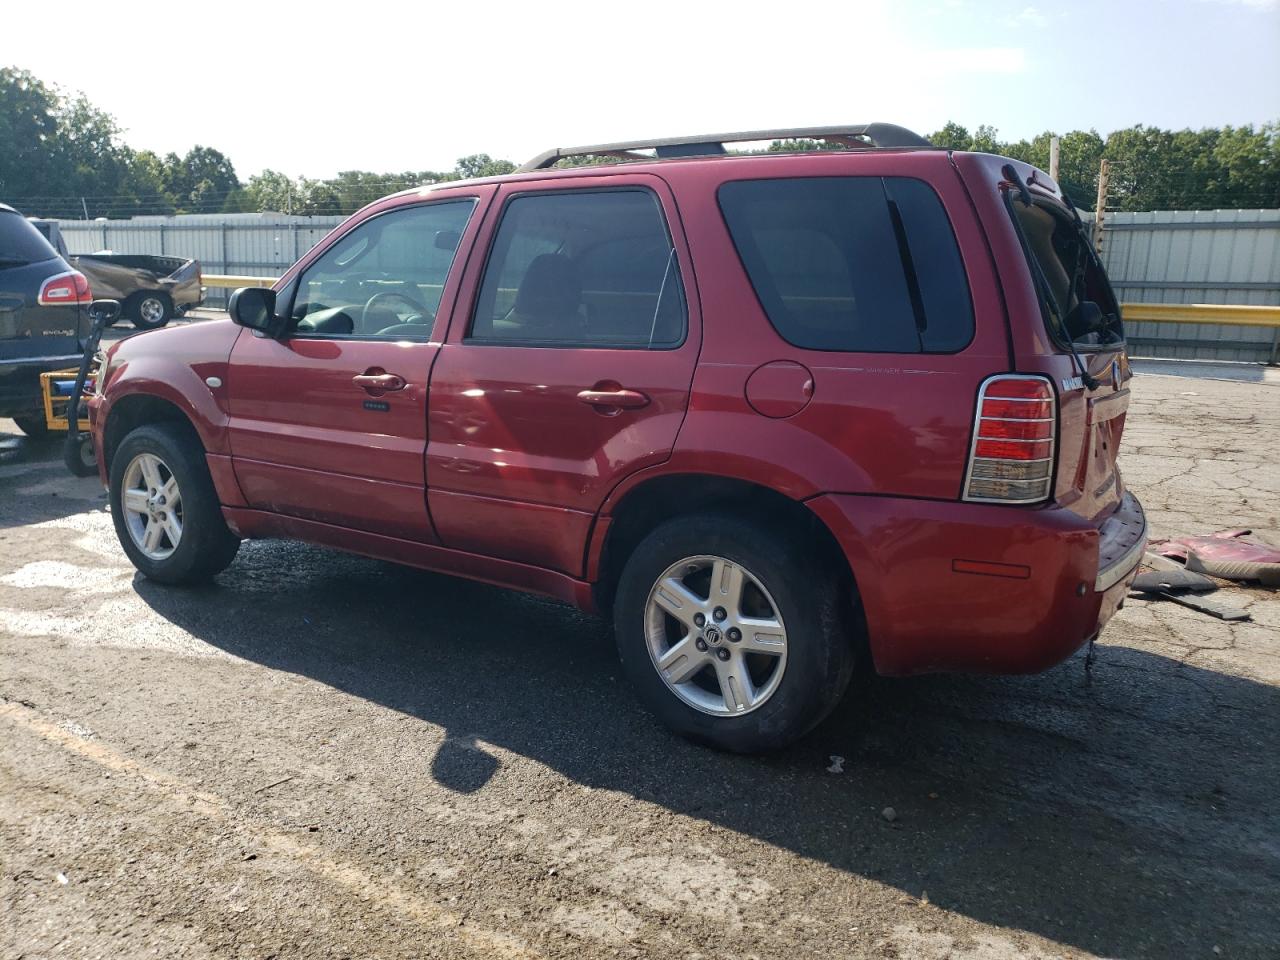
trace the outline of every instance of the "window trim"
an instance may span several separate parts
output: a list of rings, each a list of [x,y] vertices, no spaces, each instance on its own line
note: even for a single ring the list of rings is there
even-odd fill
[[[637,182],[617,185],[593,185],[589,187],[570,187],[524,190],[507,195],[496,213],[484,258],[475,286],[470,310],[459,343],[469,346],[494,347],[516,347],[540,349],[617,350],[659,352],[679,350],[687,343],[690,329],[690,315],[688,289],[681,263],[682,257],[660,194],[650,186]],[[590,340],[552,340],[483,337],[472,335],[481,303],[481,296],[501,230],[510,205],[516,200],[534,197],[561,196],[608,193],[646,193],[653,199],[671,251],[673,251],[683,316],[680,338],[657,347],[651,344],[619,344]]]
[[[478,211],[482,212],[481,195],[463,194],[424,199],[420,202],[398,204],[359,220],[325,246],[289,283],[288,307],[284,315],[287,319],[287,326],[280,340],[330,340],[339,342],[430,343],[436,340],[435,333],[441,318],[438,309],[430,322],[424,325],[427,331],[425,336],[362,334],[341,334],[298,332],[295,327],[301,318],[293,318],[296,299],[308,273],[325,257],[354,233],[372,222],[396,213],[463,201],[471,202],[471,211],[461,230],[459,242],[441,288],[440,304],[444,302],[444,293],[459,266],[459,257],[469,229],[473,225]]]
[[[909,357],[930,356],[953,356],[968,350],[977,338],[977,314],[973,286],[955,224],[941,195],[933,184],[926,178],[892,173],[868,174],[819,174],[800,176],[741,177],[723,181],[716,187],[716,202],[725,231],[733,247],[743,278],[756,301],[764,318],[774,332],[787,344],[797,349],[822,354],[871,354]],[[792,340],[775,324],[758,291],[747,268],[745,259],[726,217],[721,191],[731,184],[762,182],[789,182],[801,180],[874,180],[879,182],[885,201],[887,214],[893,219],[889,208],[890,190],[885,181],[890,179],[912,180],[925,185],[934,196],[951,232],[951,236],[961,268],[967,295],[970,323],[966,342],[951,350],[922,350],[909,351],[893,350],[828,348],[805,345]],[[910,251],[910,237],[906,236],[906,241]]]

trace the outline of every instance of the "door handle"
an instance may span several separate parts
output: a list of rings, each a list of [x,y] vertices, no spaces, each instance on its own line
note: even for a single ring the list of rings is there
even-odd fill
[[[623,409],[634,409],[646,406],[650,401],[648,396],[638,391],[618,387],[600,390],[601,384],[594,388],[580,391],[577,396],[580,401],[596,408],[598,412],[608,415],[615,415]]]
[[[388,373],[378,368],[372,368],[365,373],[357,375],[352,378],[353,384],[377,396],[384,392],[403,390],[407,385],[407,381],[401,376]]]

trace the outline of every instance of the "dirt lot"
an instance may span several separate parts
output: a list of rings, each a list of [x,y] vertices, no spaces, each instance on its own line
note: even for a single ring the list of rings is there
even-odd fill
[[[839,714],[789,753],[764,759],[719,755],[672,738],[638,707],[620,676],[603,624],[546,601],[289,543],[251,542],[212,588],[168,590],[135,576],[116,544],[99,485],[65,474],[56,444],[28,445],[0,420],[0,958],[23,957],[566,957],[755,958],[1276,957],[1280,946],[1280,598],[1262,589],[1224,589],[1217,598],[1250,608],[1252,623],[1230,625],[1178,607],[1130,602],[1105,635],[1090,686],[1080,657],[1036,678],[941,677],[860,684]],[[1141,374],[1122,464],[1160,535],[1247,526],[1280,544],[1280,386]],[[847,757],[843,774],[827,772],[831,754]]]

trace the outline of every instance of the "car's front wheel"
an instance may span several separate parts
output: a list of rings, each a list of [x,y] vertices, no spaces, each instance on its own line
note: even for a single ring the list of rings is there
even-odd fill
[[[734,516],[709,515],[680,518],[659,526],[634,549],[622,572],[614,606],[615,630],[621,659],[641,698],[665,723],[691,739],[728,750],[754,752],[780,748],[802,736],[832,710],[848,685],[855,659],[848,604],[837,570],[828,569],[810,543]]]
[[[239,540],[226,526],[200,445],[184,430],[173,423],[142,426],[125,436],[111,459],[110,494],[112,517],[121,545],[137,569],[150,578],[167,584],[186,584],[208,580],[229,565],[239,548]]]

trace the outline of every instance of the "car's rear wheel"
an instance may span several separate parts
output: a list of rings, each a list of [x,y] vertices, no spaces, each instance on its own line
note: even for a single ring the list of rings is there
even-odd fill
[[[239,548],[239,540],[226,526],[200,446],[187,432],[172,423],[139,427],[125,437],[111,459],[110,497],[113,520],[121,545],[137,569],[150,578],[165,583],[182,584],[206,581],[228,566]]]
[[[140,330],[149,330],[161,327],[168,323],[173,315],[172,301],[166,293],[154,291],[139,291],[128,298],[123,312],[130,318],[136,328]]]
[[[33,439],[44,439],[49,432],[44,416],[15,416],[14,421],[25,435]]]
[[[641,698],[668,726],[696,741],[740,753],[778,749],[802,736],[832,710],[848,685],[855,659],[847,597],[841,589],[839,571],[824,568],[819,551],[770,527],[731,516],[708,515],[676,519],[657,528],[637,546],[623,569],[614,606],[615,630],[621,659]]]

